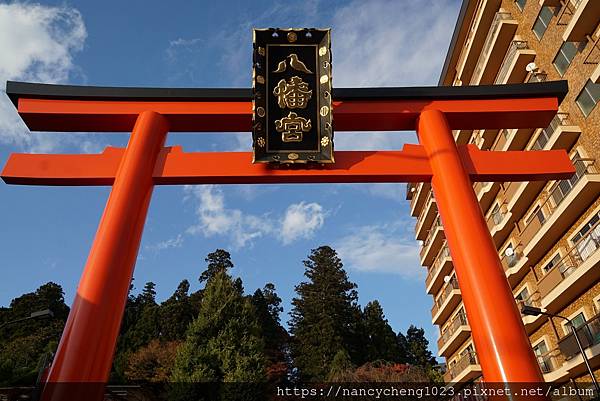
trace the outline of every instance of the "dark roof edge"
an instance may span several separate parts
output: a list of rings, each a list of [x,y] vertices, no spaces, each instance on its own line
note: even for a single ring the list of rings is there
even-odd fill
[[[6,87],[6,93],[16,107],[20,98],[78,100],[146,101],[250,101],[252,96],[251,88],[157,88],[80,86],[44,84],[8,81]],[[519,84],[498,85],[464,86],[397,87],[357,88],[333,88],[333,99],[338,100],[401,100],[454,99],[458,100],[504,98],[543,97],[558,97],[561,102],[568,90],[567,81],[548,81],[550,82]]]
[[[438,85],[443,85],[444,79],[448,72],[449,65],[457,43],[458,37],[460,33],[460,28],[464,21],[468,8],[470,0],[463,0],[459,14],[453,33],[447,53],[445,58],[440,77],[438,81]]]

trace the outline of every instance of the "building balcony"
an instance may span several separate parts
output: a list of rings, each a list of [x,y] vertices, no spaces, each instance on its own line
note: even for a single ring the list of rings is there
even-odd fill
[[[583,349],[591,365],[594,366],[600,362],[600,313],[577,328],[577,333]],[[558,347],[565,358],[562,368],[567,369],[571,374],[584,373],[585,369],[582,356],[573,333],[570,334],[558,340]]]
[[[461,293],[458,284],[458,282],[454,276],[445,286],[435,300],[432,309],[432,320],[433,324],[441,325],[445,321],[446,321],[461,301]]]
[[[510,13],[500,10],[495,14],[494,19],[491,25],[483,47],[478,59],[476,66],[470,81],[470,85],[492,84],[501,66],[503,59],[494,55],[506,54],[517,29],[518,25],[517,21],[513,19]]]
[[[415,227],[416,237],[417,240],[425,240],[428,233],[437,215],[437,205],[432,191],[429,191],[427,198],[419,216]]]
[[[486,213],[495,199],[500,189],[501,185],[499,182],[479,182],[475,184],[474,189],[477,198],[483,212]]]
[[[482,374],[481,367],[475,352],[470,352],[461,357],[454,365],[450,366],[444,376],[444,381],[447,383],[458,383],[467,382],[476,378]]]
[[[581,214],[598,196],[600,192],[600,175],[593,164],[595,160],[589,159],[579,159],[574,161],[576,172],[570,179],[556,182],[550,190],[541,195],[547,199],[540,207],[540,211],[531,216],[529,221],[521,221],[520,241],[524,248],[524,254],[527,258],[530,265],[536,264]]]
[[[541,307],[545,308],[553,313],[559,311],[600,280],[600,223],[598,223],[569,250],[556,265],[543,276],[538,282],[539,291],[542,297]]]
[[[444,243],[434,262],[429,270],[425,281],[427,294],[428,293],[433,295],[438,293],[443,284],[443,278],[451,273],[453,268],[452,261],[447,243]]]
[[[471,138],[473,131],[471,130],[466,130],[462,129],[464,130],[454,130],[453,133],[454,138],[457,145],[464,145],[468,143],[470,138]]]
[[[418,184],[417,186],[410,189],[413,193],[410,203],[411,213],[412,216],[415,217],[419,216],[427,198],[428,194],[431,190],[431,186],[430,183],[423,183]]]
[[[471,330],[464,312],[460,312],[452,320],[439,339],[438,342],[439,355],[447,358],[455,352],[470,336]]]
[[[533,316],[527,315],[522,315],[522,320],[526,330],[527,334],[530,335],[533,333],[544,323],[545,319],[544,315]],[[527,299],[523,300],[516,299],[517,305],[520,311],[524,305],[541,308],[541,296],[540,292],[536,290],[530,295]]]
[[[488,28],[493,21],[496,12],[500,6],[501,0],[480,0],[470,25],[466,40],[462,46],[462,51],[457,61],[456,68],[457,73],[456,75],[461,82],[469,82],[478,60],[479,55],[485,42],[489,30]]]
[[[490,149],[494,151],[499,151],[520,150],[524,149],[530,137],[533,130],[531,129],[501,129]]]
[[[564,363],[565,359],[564,357],[558,348],[556,348],[546,353],[537,356],[538,363],[543,374],[545,382],[556,382],[566,377],[568,373],[565,369],[561,369]]]
[[[421,264],[424,266],[431,266],[436,256],[440,250],[445,238],[440,216],[438,215],[434,221],[432,227],[429,229],[428,234],[422,246],[420,253]]]
[[[572,332],[558,340],[558,348],[538,357],[538,361],[542,370],[546,382],[557,382],[588,374],[576,340]],[[592,368],[596,367],[600,365],[600,315],[596,315],[581,326],[576,329],[583,348]]]
[[[508,279],[511,284],[519,281],[527,272],[526,266],[535,265],[556,242],[590,204],[597,198],[600,191],[600,177],[591,159],[580,159],[573,162],[577,171],[571,179],[556,182],[550,191],[543,192],[542,197],[547,200],[540,206],[540,210],[529,218],[529,221],[522,221],[519,225],[521,231],[515,239],[518,244],[517,248],[522,250],[518,261],[506,271]]]
[[[563,41],[578,42],[585,40],[589,34],[590,36],[594,32],[600,20],[600,3],[596,0],[576,0],[570,2],[574,5],[570,7],[575,7],[573,14],[563,33]]]
[[[503,244],[513,228],[515,222],[522,218],[524,214],[543,188],[544,183],[540,181],[530,181],[526,182],[512,182],[502,186],[498,196],[501,201],[502,216],[495,215],[488,218],[488,225],[496,246]],[[547,150],[562,149],[569,150],[575,143],[581,133],[580,127],[568,125],[568,114],[559,112],[547,128],[538,130],[527,145],[526,150]]]
[[[529,48],[527,41],[519,40],[513,40],[510,45],[507,53],[504,59],[494,82],[496,84],[503,84],[522,83],[524,80],[527,74],[526,66],[534,60],[536,55],[535,51]]]

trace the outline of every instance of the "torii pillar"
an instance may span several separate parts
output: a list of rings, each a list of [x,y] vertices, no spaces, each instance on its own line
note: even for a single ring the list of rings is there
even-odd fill
[[[336,164],[323,166],[272,167],[264,164],[251,164],[252,154],[248,152],[185,153],[178,147],[163,147],[167,132],[238,132],[251,130],[250,90],[229,89],[156,89],[79,87],[8,82],[7,93],[30,130],[59,131],[133,131],[126,149],[108,148],[100,155],[61,155],[11,154],[1,175],[7,184],[48,185],[112,185],[112,189],[85,267],[44,391],[44,400],[100,400],[110,372],[116,342],[152,190],[154,185],[209,184],[431,182],[446,235],[485,382],[506,383],[542,383],[543,379],[497,253],[472,187],[476,181],[518,181],[564,179],[576,172],[565,151],[481,151],[472,145],[456,146],[451,129],[534,128],[548,126],[567,90],[566,81],[531,84],[459,87],[336,89],[333,94],[335,131],[384,131],[417,130],[420,145],[405,145],[402,151],[356,151],[336,152]],[[59,383],[78,383],[77,391],[61,388]],[[527,400],[546,398],[513,396],[502,399]]]

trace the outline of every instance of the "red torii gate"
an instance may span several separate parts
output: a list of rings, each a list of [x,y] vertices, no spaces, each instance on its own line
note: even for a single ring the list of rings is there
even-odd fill
[[[47,379],[47,383],[105,383],[108,379],[116,342],[148,208],[154,185],[292,183],[370,183],[431,182],[461,291],[475,346],[486,382],[517,382],[542,383],[543,379],[500,261],[472,187],[472,182],[568,179],[575,171],[566,151],[481,151],[472,145],[456,146],[451,129],[535,128],[548,126],[567,91],[566,80],[533,84],[454,87],[334,89],[333,111],[336,131],[385,131],[416,130],[420,145],[405,145],[401,151],[337,151],[335,164],[280,166],[251,163],[252,152],[185,153],[180,147],[163,147],[167,132],[231,132],[250,131],[252,120],[251,91],[243,89],[171,89],[86,87],[7,82],[7,93],[30,130],[53,131],[132,132],[126,149],[108,147],[102,154],[74,155],[48,154],[11,154],[1,174],[5,183],[32,185],[113,185],[86,264],[58,349]],[[75,399],[76,395],[47,390],[43,397],[48,400]]]

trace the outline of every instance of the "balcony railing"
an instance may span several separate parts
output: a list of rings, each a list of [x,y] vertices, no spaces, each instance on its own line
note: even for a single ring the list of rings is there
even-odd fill
[[[421,258],[427,251],[427,249],[433,239],[435,231],[437,228],[442,226],[441,219],[439,215],[438,215],[434,221],[423,244],[421,251]]]
[[[561,351],[557,348],[540,355],[537,355],[537,360],[543,374],[551,373],[562,366],[565,360],[564,356],[559,352]]]
[[[488,58],[490,52],[492,48],[493,40],[500,25],[503,20],[507,20],[511,18],[511,14],[507,12],[500,11],[496,13],[496,14],[489,30],[481,52],[478,60],[472,77],[470,82],[473,84],[477,83],[480,79],[483,73],[485,63]]]
[[[443,263],[446,258],[450,257],[450,253],[447,244],[443,245],[435,259],[434,263],[433,263],[431,268],[430,268],[426,278],[426,287],[429,287],[430,283],[437,274],[441,268]]]
[[[452,276],[452,279],[448,282],[444,288],[441,293],[435,301],[432,310],[432,315],[436,315],[438,311],[451,294],[453,290],[458,290],[459,288],[458,282],[456,278]]]
[[[421,210],[417,219],[417,223],[415,226],[415,231],[418,232],[420,228],[421,225],[424,224],[424,217],[429,207],[429,202],[430,202],[434,199],[433,196],[433,191],[429,191],[428,195],[426,199],[423,204],[423,206]]]
[[[450,367],[444,376],[445,381],[448,382],[457,377],[466,369],[471,365],[477,365],[479,364],[477,356],[472,350],[471,352],[467,353],[458,360],[455,364]]]
[[[543,296],[547,295],[551,291],[565,279],[573,273],[589,258],[600,248],[600,221],[591,228],[587,234],[577,241],[564,257],[550,270],[539,281],[538,286]]]
[[[582,346],[585,349],[600,343],[600,313],[577,328],[577,333]],[[559,348],[566,359],[568,360],[580,353],[574,334],[571,332],[570,334],[562,338],[558,342]]]
[[[569,115],[568,113],[559,112],[552,120],[549,125],[549,126],[543,129],[534,143],[531,148],[533,150],[542,150],[549,140],[554,133],[555,133],[559,126],[564,126],[570,124],[568,119]]]
[[[539,307],[541,307],[541,295],[539,291],[536,291],[530,295],[526,299],[522,300],[520,300],[516,299],[519,310],[524,306]]]
[[[420,183],[418,184],[407,188],[412,192],[412,196],[410,199],[410,205],[411,209],[414,209],[414,204],[416,201],[418,196],[417,195],[422,188],[423,184],[424,183]]]
[[[545,82],[547,79],[547,75],[546,73],[536,72],[532,74],[528,81],[528,83],[537,82]]]
[[[530,221],[526,222],[521,233],[521,240],[523,245],[526,246],[547,220],[551,217],[554,212],[575,186],[585,175],[597,173],[595,166],[593,165],[594,159],[578,159],[573,162],[576,172],[570,179],[558,181],[550,192],[546,192],[547,198],[540,207],[540,212],[534,214]]]
[[[511,65],[514,58],[518,50],[529,49],[527,41],[519,40],[513,40],[511,43],[509,48],[498,73],[495,82],[497,84],[503,82],[510,70]]]
[[[441,348],[452,336],[461,326],[469,325],[468,324],[466,316],[464,312],[460,312],[455,316],[438,341],[438,347]]]

